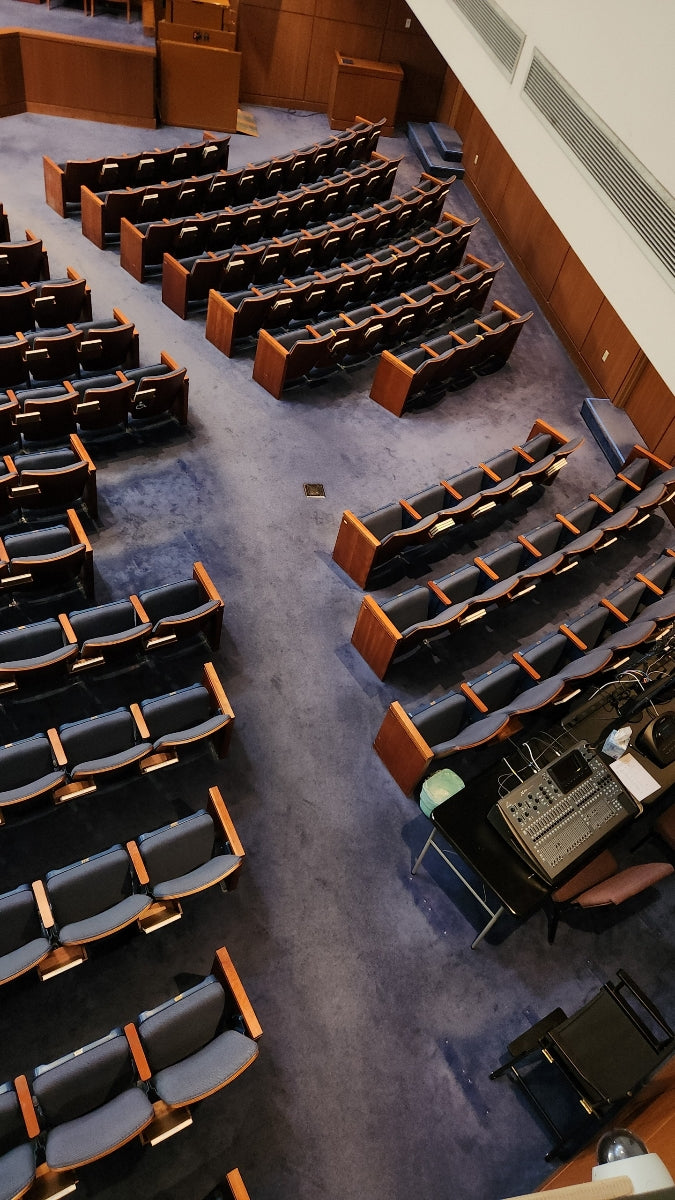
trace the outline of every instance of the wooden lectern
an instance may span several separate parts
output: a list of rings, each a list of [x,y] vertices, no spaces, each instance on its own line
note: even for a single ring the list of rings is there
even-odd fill
[[[380,133],[393,137],[399,95],[404,76],[404,72],[399,64],[378,62],[346,56],[337,51],[329,95],[328,114],[331,128],[344,130],[353,124],[357,115],[375,121],[385,117],[386,123]]]

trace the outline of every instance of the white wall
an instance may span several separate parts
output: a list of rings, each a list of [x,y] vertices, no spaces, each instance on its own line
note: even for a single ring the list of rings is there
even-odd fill
[[[673,60],[675,45],[675,4],[670,0],[549,0],[501,0],[501,8],[528,35],[512,82],[508,80],[480,39],[449,0],[408,0],[410,5],[540,200],[671,390],[675,391],[675,281],[655,261],[635,231],[630,232],[612,205],[590,181],[520,94],[535,46],[669,192],[675,193],[675,95]]]

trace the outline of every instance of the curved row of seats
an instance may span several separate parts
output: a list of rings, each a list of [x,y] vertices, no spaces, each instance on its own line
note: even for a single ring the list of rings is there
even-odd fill
[[[162,261],[162,301],[185,320],[189,310],[204,304],[211,289],[226,292],[254,284],[273,283],[288,276],[303,274],[308,268],[322,269],[339,263],[344,258],[362,253],[366,247],[376,249],[392,235],[398,232],[416,233],[423,238],[431,255],[437,240],[458,225],[471,229],[478,221],[467,223],[448,213],[440,220],[443,206],[452,180],[442,183],[423,173],[418,183],[406,192],[319,225],[217,252],[217,245],[209,245],[203,252],[180,256],[165,252]],[[424,234],[418,233],[427,224],[431,226]],[[438,235],[434,228],[434,222],[440,222]]]
[[[25,229],[25,241],[0,241],[0,286],[17,285],[25,281],[35,281],[48,280],[50,276],[48,255],[41,238],[36,237],[31,230]]]
[[[134,1020],[50,1063],[38,1066],[0,1088],[0,1131],[3,1149],[0,1165],[10,1198],[21,1196],[37,1179],[54,1194],[64,1195],[75,1189],[75,1169],[103,1158],[142,1134],[144,1143],[152,1144],[192,1124],[190,1106],[230,1084],[256,1060],[262,1029],[225,947],[216,950],[211,973],[195,986],[141,1014]]]
[[[262,286],[251,286],[245,290],[227,293],[212,290],[209,295],[205,333],[206,338],[226,355],[232,356],[235,342],[249,338],[263,328],[271,329],[292,323],[305,323],[318,314],[341,313],[352,306],[375,300],[380,293],[391,294],[393,284],[410,286],[426,278],[432,253],[423,237],[412,237],[357,258],[343,260],[338,266]],[[472,227],[446,222],[449,227],[443,231],[433,253],[435,271],[445,272],[459,268]],[[460,292],[458,299],[463,300],[469,296],[468,286],[463,297]],[[473,264],[479,260],[469,257]]]
[[[675,498],[675,471],[640,447],[636,458],[599,494],[591,493],[587,500],[511,541],[425,585],[414,587],[380,604],[370,594],[362,600],[351,642],[381,679],[394,659],[434,637],[453,633],[484,616],[496,606],[503,607],[532,592],[541,580],[551,575],[559,575],[576,567],[583,556],[601,551],[615,543],[618,537],[648,520],[658,507]]]
[[[413,494],[359,517],[349,510],[343,512],[332,556],[334,561],[361,587],[365,587],[372,571],[407,548],[448,532],[456,526],[475,519],[494,505],[505,502],[527,490],[536,483],[549,484],[566,463],[568,458],[584,441],[582,437],[571,440],[545,421],[537,419],[522,445],[516,444],[487,460],[419,490]]]
[[[396,344],[412,333],[435,327],[441,321],[455,319],[463,323],[468,312],[480,311],[501,263],[491,266],[475,258],[467,265],[411,290],[370,305],[352,308],[335,316],[275,336],[264,328],[259,333],[253,369],[253,379],[278,400],[289,384],[328,373],[345,360],[362,361],[388,342]]]
[[[48,683],[53,686],[82,671],[141,658],[153,651],[197,634],[205,635],[212,652],[220,647],[224,602],[201,562],[195,562],[192,577],[144,590],[125,599],[73,610],[39,621],[30,621],[0,633],[0,693],[4,694]]]
[[[53,328],[71,323],[90,321],[92,317],[91,292],[86,280],[70,265],[66,270],[66,279],[14,283],[0,287],[0,336],[22,333],[26,334],[38,328]]]
[[[122,214],[119,224],[120,262],[123,268],[143,283],[152,267],[159,268],[164,254],[174,252],[181,254],[203,252],[207,247],[221,249],[262,238],[275,236],[343,214],[353,207],[389,197],[400,159],[390,159],[375,152],[367,162],[354,165],[296,189],[242,204],[223,206],[210,194],[208,204],[194,200],[189,216],[183,211],[173,211],[181,197],[163,203],[164,210],[133,221],[133,215]],[[107,226],[90,223],[82,230],[102,248],[113,238]],[[155,206],[160,205],[161,193],[156,190],[149,193]],[[128,210],[131,206],[131,199],[125,199],[124,204]],[[101,209],[100,217],[102,222],[107,210]]]
[[[65,510],[78,502],[84,505],[92,518],[96,519],[98,511],[95,465],[78,437],[71,433],[68,446],[4,456],[0,462],[0,517],[13,516],[24,516],[36,510],[55,509]]]
[[[139,362],[139,338],[135,326],[120,309],[114,307],[112,320],[78,322],[55,328],[42,329],[13,337],[0,337],[0,388],[4,390],[40,386],[45,383],[92,376],[127,367],[137,367]]]
[[[207,170],[218,170],[226,168],[228,162],[230,137],[204,133],[200,142],[182,144],[163,150],[155,148],[149,151],[79,160],[71,160],[58,164],[48,156],[43,156],[43,167],[46,203],[63,217],[80,211],[81,187],[85,186],[93,192],[114,187],[130,187],[201,174]]]
[[[140,834],[124,846],[116,845],[70,864],[49,871],[43,878],[21,885],[0,896],[0,986],[34,969],[42,981],[87,961],[87,945],[109,937],[134,923],[145,933],[151,933],[182,917],[181,900],[219,884],[229,891],[237,887],[245,852],[218,787],[210,788],[208,806],[160,828]]]
[[[212,663],[206,663],[200,681],[178,690],[79,720],[66,723],[0,748],[0,815],[10,808],[50,798],[57,804],[96,791],[99,783],[130,769],[145,774],[178,762],[178,749],[211,738],[218,757],[227,755],[235,715]]]
[[[440,335],[395,353],[385,350],[381,355],[369,396],[382,407],[400,417],[410,406],[413,399],[437,397],[449,388],[456,390],[472,383],[477,375],[491,373],[502,368],[511,356],[524,325],[533,315],[533,310],[521,315],[498,301],[494,301],[490,313],[481,317],[469,314],[467,322]]]
[[[472,750],[518,731],[526,720],[550,706],[566,703],[579,693],[581,684],[601,672],[612,672],[625,663],[634,647],[663,636],[663,626],[675,622],[675,551],[668,549],[627,583],[575,619],[560,625],[559,629],[513,655],[510,660],[461,685],[460,689],[407,714],[398,701],[390,705],[373,746],[393,777],[406,793],[412,791],[431,766],[456,753]]]
[[[32,442],[78,433],[84,440],[113,432],[142,432],[169,416],[185,427],[188,417],[189,379],[186,367],[180,367],[166,351],[162,351],[159,363],[116,371],[110,374],[65,380],[50,386],[8,389],[4,401],[0,395],[0,443],[6,447],[24,440]]]

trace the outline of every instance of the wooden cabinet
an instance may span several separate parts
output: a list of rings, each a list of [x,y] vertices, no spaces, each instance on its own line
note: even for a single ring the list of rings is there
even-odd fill
[[[398,64],[377,62],[364,59],[346,57],[336,51],[328,105],[328,113],[331,129],[345,129],[352,125],[357,116],[377,121],[384,116],[386,124],[381,132],[393,137],[399,95],[405,74]]]
[[[241,58],[241,53],[204,41],[193,41],[190,27],[159,22],[160,111],[163,122],[170,125],[230,132],[236,131]],[[214,30],[213,37],[227,37],[224,33]],[[186,30],[190,37],[186,42]]]

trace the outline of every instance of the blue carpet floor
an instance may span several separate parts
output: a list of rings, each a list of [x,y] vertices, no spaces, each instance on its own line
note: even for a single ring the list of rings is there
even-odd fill
[[[506,921],[475,951],[469,949],[482,915],[445,869],[430,863],[413,880],[410,867],[428,834],[428,822],[395,785],[370,748],[389,701],[417,702],[498,661],[652,559],[674,534],[662,518],[609,554],[543,603],[532,600],[433,656],[424,650],[380,684],[349,643],[362,594],[330,560],[342,509],[364,513],[522,440],[540,415],[571,435],[586,432],[578,412],[587,389],[508,261],[492,293],[519,311],[536,308],[508,367],[425,411],[397,420],[368,399],[373,365],[275,400],[251,380],[251,355],[226,359],[204,339],[203,317],[183,322],[161,304],[159,284],[140,285],[120,269],[117,253],[98,250],[44,204],[41,154],[57,159],[170,145],[195,134],[170,128],[151,132],[26,114],[0,121],[0,193],[16,240],[28,226],[45,238],[54,278],[73,265],[90,281],[96,317],[120,306],[140,330],[141,362],[152,363],[165,348],[190,372],[190,420],[187,432],[99,458],[100,525],[92,534],[99,601],[190,574],[192,561],[202,558],[225,599],[225,635],[215,662],[237,716],[232,749],[224,763],[203,754],[130,788],[116,788],[0,831],[0,884],[2,891],[203,804],[209,784],[219,783],[249,855],[238,891],[206,893],[185,904],[185,918],[150,937],[138,934],[94,953],[87,964],[41,986],[31,977],[3,991],[0,1081],[95,1038],[170,996],[209,969],[216,946],[226,943],[264,1028],[259,1060],[240,1080],[196,1109],[192,1128],[154,1149],[126,1151],[81,1172],[80,1194],[106,1200],[198,1200],[237,1164],[255,1200],[492,1200],[534,1187],[546,1176],[546,1136],[509,1083],[487,1080],[508,1040],[559,1003],[572,1011],[623,964],[673,1016],[674,892],[670,884],[616,921],[562,923],[554,947],[547,946],[542,914],[523,925]],[[13,704],[6,727],[34,730],[197,677],[200,651],[193,649],[107,680],[90,677],[55,696]],[[327,135],[325,115],[257,109],[259,139],[232,136],[231,165],[291,149]],[[589,438],[521,527],[528,528],[609,481],[612,471]],[[471,250],[492,263],[504,257],[485,219],[472,235]],[[477,211],[468,190],[456,183],[447,206],[464,218]],[[43,10],[0,0],[0,16],[8,24]],[[418,164],[407,156],[396,179],[399,191],[418,179]],[[480,548],[496,546],[516,529],[515,520],[493,532]],[[302,484],[321,480],[326,499],[305,499]],[[406,153],[403,137],[381,141],[383,153]]]

